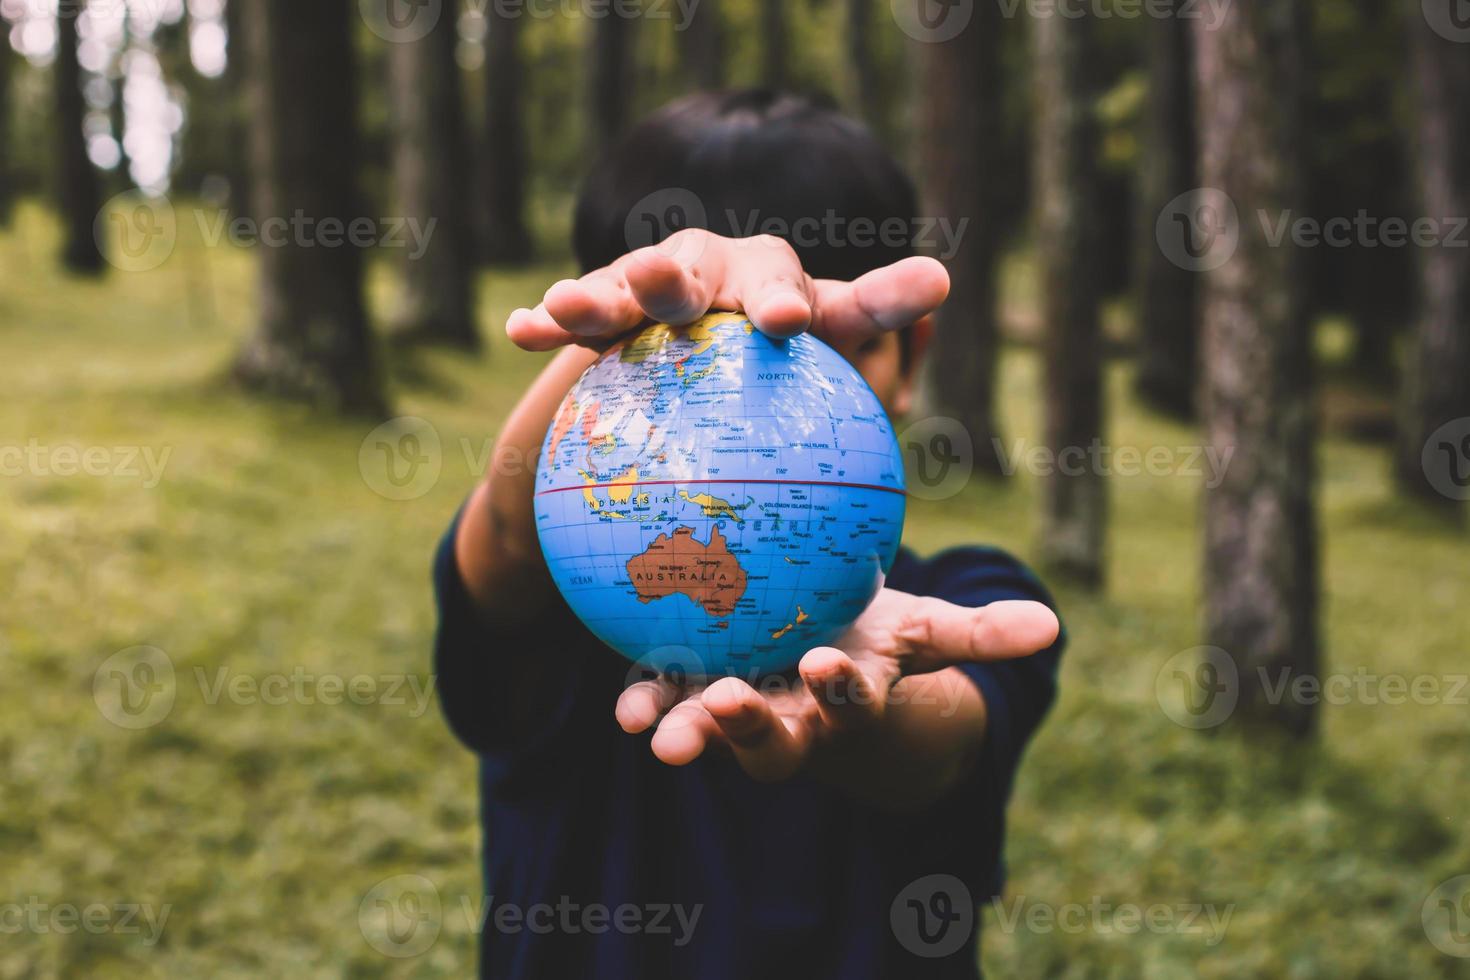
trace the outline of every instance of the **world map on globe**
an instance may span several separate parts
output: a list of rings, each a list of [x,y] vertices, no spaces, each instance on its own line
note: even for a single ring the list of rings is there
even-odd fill
[[[629,659],[656,670],[691,676],[747,675],[787,670],[812,648],[833,642],[871,602],[897,554],[905,512],[903,461],[891,424],[878,399],[853,367],[833,349],[808,333],[784,341],[763,335],[740,313],[709,314],[688,328],[651,325],[606,351],[567,393],[548,431],[536,473],[535,510],[539,538],[551,575],[571,608],[597,637]]]

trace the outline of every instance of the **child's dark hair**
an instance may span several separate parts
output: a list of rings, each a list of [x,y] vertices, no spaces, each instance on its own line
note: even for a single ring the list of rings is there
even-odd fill
[[[865,127],[839,113],[830,100],[761,90],[696,93],[668,104],[637,124],[593,169],[582,187],[575,214],[574,249],[584,271],[604,266],[636,247],[656,243],[686,222],[732,238],[773,232],[791,243],[812,277],[848,280],[913,254],[911,239],[917,206],[914,186],[898,164]]]

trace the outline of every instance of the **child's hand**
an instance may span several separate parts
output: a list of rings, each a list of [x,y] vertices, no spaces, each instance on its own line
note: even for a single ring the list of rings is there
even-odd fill
[[[984,732],[984,705],[969,678],[952,677],[956,690],[974,696],[969,710],[963,710],[958,698],[937,696],[943,685],[929,685],[926,698],[893,694],[901,681],[911,685],[958,663],[1024,657],[1049,647],[1057,638],[1060,623],[1051,609],[1035,601],[1003,601],[973,608],[885,589],[833,647],[812,649],[799,664],[800,682],[774,693],[761,693],[737,677],[679,687],[664,678],[632,684],[619,698],[615,715],[626,732],[639,733],[657,724],[651,750],[664,762],[678,766],[694,760],[712,745],[727,745],[740,765],[756,780],[784,779],[810,763],[872,782],[883,762],[912,774],[924,772],[927,754],[960,756],[977,746]]]
[[[851,282],[813,279],[806,275],[792,246],[774,235],[732,240],[700,229],[685,229],[660,244],[629,253],[610,266],[552,286],[536,309],[516,309],[506,324],[511,341],[528,350],[547,350],[570,344],[598,347],[647,321],[689,324],[710,310],[743,310],[758,329],[773,336],[790,336],[811,328],[829,341],[862,340],[878,333],[905,327],[937,309],[949,292],[949,277],[942,264],[931,258],[911,257],[869,273]]]

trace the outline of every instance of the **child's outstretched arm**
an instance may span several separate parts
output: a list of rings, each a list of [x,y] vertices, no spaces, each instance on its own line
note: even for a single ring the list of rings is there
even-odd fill
[[[908,258],[847,282],[808,277],[789,242],[769,236],[735,240],[692,228],[580,278],[555,283],[536,308],[516,310],[507,322],[507,334],[521,347],[537,351],[566,347],[533,383],[512,412],[496,444],[495,461],[519,460],[522,465],[493,465],[462,513],[454,543],[455,561],[469,598],[487,623],[512,636],[554,607],[555,589],[539,547],[534,514],[535,463],[546,432],[565,394],[602,349],[622,334],[648,321],[689,323],[711,310],[743,310],[757,328],[774,336],[789,336],[811,329],[830,342],[847,345],[908,326],[936,310],[948,295],[949,276],[941,264],[929,258]],[[511,703],[531,721],[540,709],[534,692],[557,685],[555,658],[512,656],[495,665],[499,680],[520,695]]]

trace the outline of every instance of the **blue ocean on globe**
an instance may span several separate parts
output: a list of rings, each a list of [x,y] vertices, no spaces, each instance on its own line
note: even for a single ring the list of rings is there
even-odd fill
[[[686,328],[652,325],[610,349],[591,366],[564,399],[545,439],[537,473],[535,507],[540,542],[552,576],[569,606],[597,637],[629,659],[659,671],[690,676],[755,675],[790,669],[811,648],[832,643],[871,602],[897,554],[906,510],[901,452],[884,408],[856,370],[832,348],[807,333],[785,341],[766,337],[741,314],[713,314]]]

